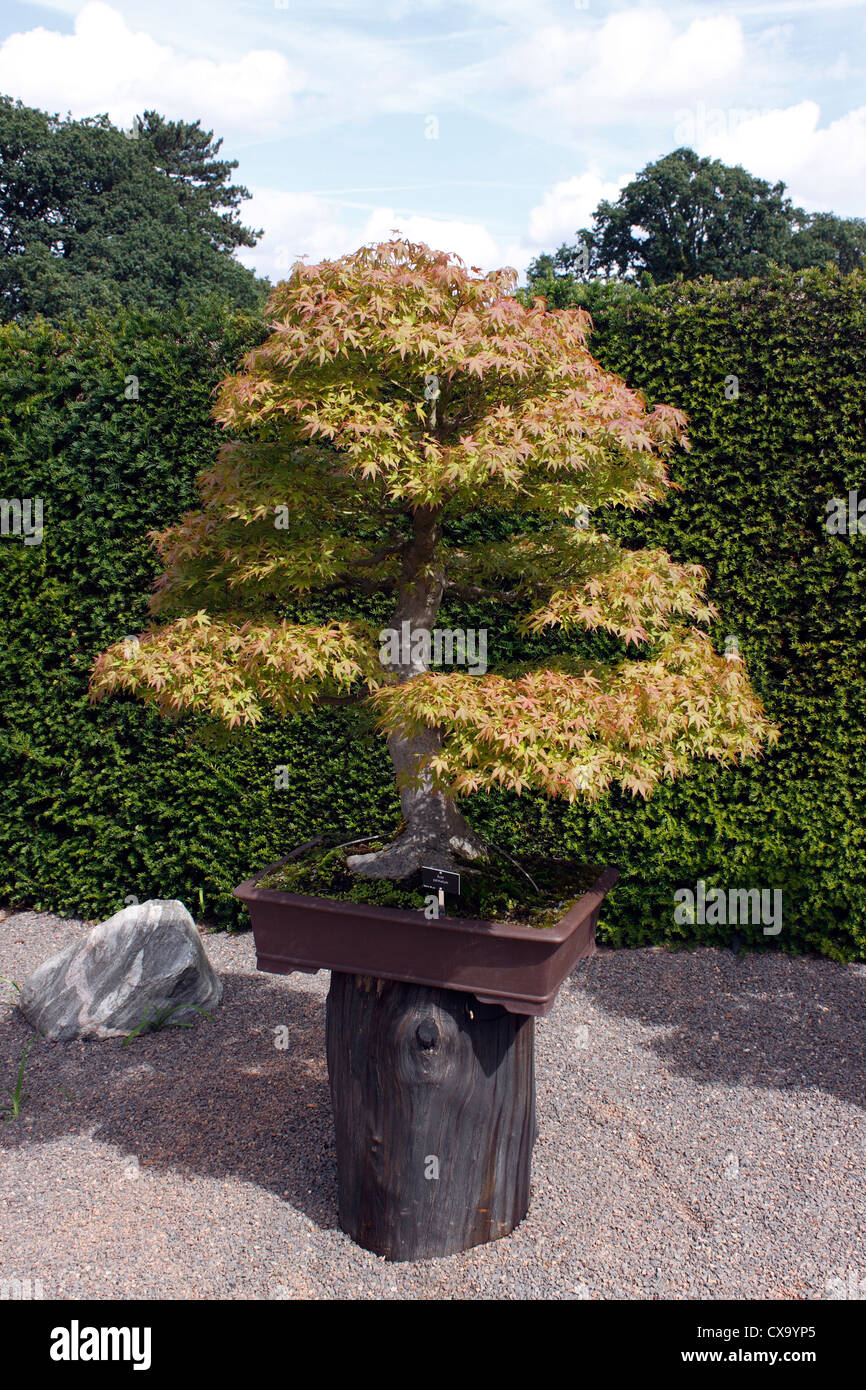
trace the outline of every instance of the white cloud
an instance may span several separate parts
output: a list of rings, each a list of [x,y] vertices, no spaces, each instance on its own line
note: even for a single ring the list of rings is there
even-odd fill
[[[573,241],[575,232],[591,225],[593,213],[602,199],[615,200],[627,179],[623,178],[619,183],[605,181],[595,169],[558,183],[545,195],[541,203],[530,210],[527,241],[532,251],[553,250],[563,243]]]
[[[570,23],[541,26],[517,39],[506,54],[498,54],[482,67],[481,78],[492,91],[510,92],[546,118],[588,129],[610,120],[631,121],[639,110],[656,117],[660,102],[707,95],[740,75],[745,59],[745,41],[738,18],[720,13],[679,26],[660,9],[631,8],[611,14],[594,28],[582,11]]]
[[[842,215],[863,216],[863,191],[866,186],[866,106],[854,110],[823,128],[819,128],[820,108],[816,102],[807,100],[790,107],[758,113],[750,118],[715,130],[708,130],[700,144],[699,152],[723,159],[727,163],[740,163],[752,173],[770,180],[784,179],[792,198],[810,210],[834,211]]]
[[[318,132],[336,123],[362,122],[383,113],[423,113],[430,108],[431,84],[423,64],[397,34],[381,40],[352,25],[353,15],[327,15],[263,8],[252,14],[242,8],[216,17],[197,0],[198,27],[181,10],[176,26],[163,3],[143,12],[141,22],[129,5],[130,20],[103,0],[88,0],[76,15],[72,35],[40,27],[10,35],[0,46],[0,89],[32,105],[81,117],[107,111],[116,124],[127,126],[135,114],[151,107],[170,117],[190,119],[190,112],[231,140],[268,140],[285,135]],[[156,41],[139,23],[158,34],[175,33],[174,43]]]
[[[170,116],[188,115],[192,106],[204,122],[259,135],[277,134],[291,113],[294,95],[304,84],[302,71],[275,50],[258,49],[224,61],[189,57],[128,26],[120,13],[98,0],[90,0],[75,18],[74,34],[64,34],[41,27],[10,35],[0,47],[0,89],[40,108],[83,116],[106,111],[117,124],[126,125],[146,108],[155,108]]]
[[[744,56],[743,36],[739,22],[735,17],[721,15],[693,21],[678,34],[673,22],[661,11],[630,10],[612,15],[604,24],[592,46],[593,63],[587,75],[590,87],[600,95],[652,97],[669,96],[705,89],[707,85],[730,77],[739,68]]]
[[[507,264],[495,239],[481,223],[396,212],[393,207],[381,206],[371,209],[310,194],[295,194],[272,189],[253,188],[251,202],[244,204],[243,221],[248,225],[264,228],[264,234],[255,248],[245,248],[237,253],[242,263],[273,280],[285,278],[294,262],[304,256],[310,264],[350,253],[365,243],[389,240],[396,234],[439,250],[455,252],[468,264],[480,266],[485,271]]]
[[[862,216],[866,169],[866,107],[820,128],[820,109],[802,83],[802,68],[790,66],[791,14],[811,8],[852,8],[864,0],[740,0],[653,7],[638,0],[593,0],[585,10],[554,0],[468,0],[459,8],[428,0],[294,0],[282,11],[269,0],[237,6],[206,0],[156,0],[139,9],[129,0],[33,0],[40,19],[50,7],[75,16],[72,34],[36,27],[0,42],[0,89],[40,108],[83,116],[105,111],[121,126],[149,106],[172,118],[199,119],[225,137],[227,154],[239,154],[244,143],[300,136],[312,141],[321,162],[321,194],[282,191],[274,185],[294,181],[288,143],[273,146],[267,180],[241,212],[245,224],[266,228],[260,246],[240,252],[243,262],[278,278],[304,253],[313,261],[350,252],[366,241],[388,238],[395,229],[488,269],[511,263],[522,273],[533,256],[572,240],[603,198],[614,199],[627,179],[611,180],[622,167],[639,167],[681,142],[787,184],[793,198],[807,206]],[[481,172],[503,154],[515,189],[493,184],[482,212],[442,201],[444,166],[431,157],[446,147],[446,136],[461,142]],[[518,191],[543,168],[551,182],[562,164],[545,156],[557,142],[578,173],[524,199]],[[442,120],[443,145],[424,143],[424,117],[432,111]],[[816,48],[815,63],[823,80],[838,55],[835,37],[832,53]],[[742,26],[759,13],[780,22],[749,33],[748,53]],[[335,190],[355,181],[369,186],[350,204]],[[760,92],[779,109],[739,111]],[[413,207],[402,212],[375,200],[410,197]],[[694,139],[673,134],[681,116],[696,130]],[[511,132],[506,149],[497,147],[496,124]],[[473,170],[458,160],[456,186]],[[359,169],[347,175],[347,149]]]
[[[395,231],[413,241],[423,242],[437,250],[455,252],[470,266],[478,266],[486,272],[503,264],[496,241],[482,224],[418,215],[401,215],[390,208],[380,207],[370,213],[362,237],[362,242],[389,240]]]
[[[341,205],[312,194],[289,192],[267,188],[253,188],[251,201],[243,203],[242,218],[245,225],[263,229],[264,234],[254,248],[242,248],[237,254],[241,262],[261,275],[266,275],[275,281],[285,277],[296,260],[306,257],[310,263],[339,256],[354,249],[363,238],[353,237],[352,229],[343,221]]]
[[[617,182],[607,181],[594,169],[555,184],[529,212],[526,230],[517,240],[496,237],[483,223],[397,211],[391,206],[370,207],[317,195],[283,192],[275,189],[253,188],[251,202],[244,205],[243,220],[248,225],[265,228],[257,247],[242,249],[237,255],[244,264],[275,280],[285,277],[295,260],[305,256],[310,263],[347,254],[366,243],[388,240],[395,234],[430,245],[435,249],[455,252],[469,265],[475,265],[486,271],[510,264],[523,276],[531,260],[541,252],[556,250],[563,242],[570,243],[579,228],[590,225],[596,207],[602,198],[615,199],[631,175],[623,174]]]

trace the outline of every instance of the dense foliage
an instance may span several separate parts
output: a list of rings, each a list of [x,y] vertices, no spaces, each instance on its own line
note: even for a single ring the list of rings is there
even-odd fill
[[[808,214],[786,198],[784,182],[771,184],[736,166],[729,166],[683,147],[646,166],[623,190],[616,201],[603,200],[594,213],[592,227],[577,230],[575,243],[536,258],[527,275],[531,293],[545,293],[556,307],[582,302],[573,292],[581,282],[602,277],[617,277],[663,284],[680,277],[688,281],[708,275],[718,280],[766,275],[772,265],[799,269],[833,263],[845,274],[863,265],[866,248],[866,222],[860,219],[842,219],[827,213]]]
[[[241,307],[252,308],[261,302],[262,286],[231,254],[238,246],[254,246],[257,234],[239,223],[236,209],[249,191],[227,181],[237,162],[217,159],[220,144],[197,123],[168,122],[151,110],[126,133],[115,128],[105,116],[76,120],[55,117],[0,96],[0,318],[7,322],[28,320],[39,314],[58,323],[67,315],[129,307],[167,309],[181,299],[216,292]]]
[[[580,311],[547,312],[511,298],[510,273],[472,274],[454,257],[397,240],[318,266],[299,266],[269,301],[272,334],[221,387],[218,416],[243,436],[202,480],[203,505],[157,539],[166,566],[152,608],[164,621],[148,628],[135,643],[115,642],[94,666],[94,692],[131,691],[164,710],[204,710],[230,725],[257,723],[268,705],[282,713],[353,692],[374,700],[384,732],[408,739],[426,729],[442,733],[429,767],[436,785],[463,793],[496,787],[568,797],[595,796],[616,782],[640,795],[702,756],[731,760],[757,754],[772,732],[751,694],[742,663],[720,659],[699,627],[711,618],[700,565],[676,566],[661,549],[626,550],[604,532],[609,507],[639,509],[666,494],[665,459],[683,435],[681,416],[660,404],[650,411],[622,380],[602,371],[586,349],[586,321]],[[280,615],[285,598],[355,589],[392,595],[399,608],[404,589],[431,588],[419,610],[405,608],[412,633],[434,626],[443,594],[512,602],[526,634],[606,632],[621,640],[624,651],[612,659],[536,664],[505,674],[431,671],[429,660],[415,655],[411,672],[383,670],[377,627],[369,622],[298,624]],[[444,528],[473,509],[525,523],[505,541],[451,542]],[[432,373],[439,389],[433,409],[423,396]]]
[[[607,368],[623,372],[652,399],[659,396],[689,412],[692,452],[678,455],[671,474],[681,488],[641,519],[617,517],[611,527],[626,543],[663,544],[679,562],[701,559],[721,615],[713,630],[720,649],[734,639],[782,739],[756,769],[701,767],[681,786],[661,789],[647,805],[626,809],[616,796],[583,822],[596,850],[629,867],[630,882],[618,890],[617,940],[647,939],[666,895],[641,883],[694,885],[698,876],[723,887],[769,886],[783,890],[785,923],[779,944],[794,941],[834,954],[866,956],[866,692],[863,661],[866,644],[866,404],[866,276],[811,269],[802,275],[779,271],[765,281],[663,287],[646,294],[619,292],[595,304],[595,348]],[[860,530],[835,535],[828,527],[830,499],[849,499],[853,491],[861,503]],[[739,928],[742,936],[761,942],[761,930]]]
[[[760,762],[741,768],[699,763],[679,782],[662,784],[646,802],[617,791],[591,807],[495,790],[468,803],[474,825],[513,854],[527,847],[617,864],[624,873],[604,913],[606,939],[626,945],[667,940],[728,941],[731,928],[674,923],[672,894],[678,886],[779,887],[784,893],[784,928],[776,939],[741,925],[739,934],[752,944],[866,958],[866,690],[862,662],[866,641],[866,538],[827,532],[826,503],[865,485],[866,286],[862,276],[811,271],[752,282],[612,293],[594,304],[593,352],[650,397],[687,410],[692,450],[676,455],[671,475],[681,486],[643,515],[610,512],[609,530],[627,545],[663,546],[680,564],[705,564],[720,616],[710,631],[719,654],[736,637],[752,680],[782,736]],[[197,501],[196,474],[211,467],[219,434],[209,417],[214,386],[264,334],[258,325],[214,311],[197,319],[132,316],[67,330],[4,328],[0,334],[0,495],[46,498],[43,545],[0,539],[0,694],[4,715],[0,744],[0,898],[95,916],[118,908],[126,895],[180,897],[208,921],[244,921],[230,886],[311,835],[332,827],[352,835],[389,832],[397,812],[390,765],[363,711],[327,708],[284,724],[267,714],[256,728],[226,737],[198,715],[170,724],[132,699],[88,705],[86,680],[94,655],[147,620],[146,588],[161,567],[144,533],[173,525]],[[538,661],[588,650],[584,637],[521,633],[510,610],[480,597],[442,608],[441,622],[489,627],[500,660]],[[297,621],[385,620],[391,604],[381,599],[309,595],[292,604]],[[510,523],[469,512],[452,530],[468,543],[508,539]],[[139,373],[139,401],[124,398],[124,379]]]

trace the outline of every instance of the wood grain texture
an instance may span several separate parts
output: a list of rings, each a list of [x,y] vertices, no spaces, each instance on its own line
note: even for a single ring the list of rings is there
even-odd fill
[[[446,1255],[507,1235],[525,1215],[529,1204],[531,1156],[535,1140],[534,1020],[456,991],[333,972],[327,1006],[327,1056],[336,1135],[339,1226],[362,1246],[390,1260],[411,1260]]]

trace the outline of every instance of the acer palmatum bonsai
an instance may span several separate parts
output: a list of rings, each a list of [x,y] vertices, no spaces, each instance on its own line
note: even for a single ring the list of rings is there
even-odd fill
[[[549,312],[541,298],[528,309],[511,296],[517,277],[509,268],[486,275],[426,246],[393,240],[317,266],[298,264],[269,300],[270,335],[221,386],[215,416],[234,436],[201,481],[202,506],[154,539],[166,567],[151,602],[156,623],[134,641],[113,644],[93,665],[93,698],[121,689],[152,701],[164,711],[205,710],[230,726],[256,723],[267,706],[283,714],[322,702],[370,701],[378,714],[400,789],[404,828],[385,849],[348,860],[358,876],[403,879],[421,866],[484,858],[484,846],[457,806],[458,797],[496,786],[572,799],[602,794],[614,782],[644,797],[660,779],[683,773],[694,758],[745,759],[774,737],[740,661],[717,656],[702,626],[713,616],[700,566],[675,563],[663,550],[627,550],[590,522],[605,507],[643,508],[665,495],[669,452],[686,442],[682,412],[646,401],[594,361],[586,346],[590,322],[581,310]],[[623,640],[623,654],[605,663],[558,659],[506,674],[429,670],[429,638],[444,597],[485,597],[517,606],[525,633],[601,629]],[[409,644],[384,649],[380,626],[358,619],[320,624],[296,623],[281,615],[289,601],[310,590],[393,594],[390,633],[409,634]],[[461,543],[449,539],[448,522],[472,510],[526,517],[526,530],[508,539]]]

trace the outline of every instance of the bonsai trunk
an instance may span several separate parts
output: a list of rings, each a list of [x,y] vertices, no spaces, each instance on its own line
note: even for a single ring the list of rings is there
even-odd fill
[[[360,1244],[392,1260],[427,1258],[449,1254],[507,1234],[522,1219],[528,1207],[531,1158],[535,1135],[532,1019],[482,1004],[469,993],[333,971],[328,999],[327,1049],[336,1138],[340,1225]],[[433,789],[431,777],[418,768],[440,746],[441,732],[433,727],[408,738],[392,736],[388,744],[399,785],[405,828],[383,852],[349,857],[349,868],[368,878],[404,879],[425,864],[447,869],[484,856],[483,844],[447,796]],[[423,673],[444,586],[434,555],[441,529],[437,512],[421,509],[414,514],[414,537],[404,550],[398,606],[391,622],[401,653],[389,662],[393,679],[403,682]],[[401,640],[423,629],[429,636],[425,645]]]
[[[354,873],[367,878],[399,880],[409,877],[424,865],[442,868],[459,869],[461,862],[487,857],[483,844],[450,798],[430,788],[429,777],[425,777],[418,786],[401,786],[400,798],[404,829],[384,850],[374,853],[349,856],[347,863]],[[389,737],[388,747],[399,783],[414,773],[418,761],[428,758],[441,744],[440,731],[431,729],[408,739]]]
[[[436,729],[426,729],[409,738],[389,736],[388,745],[399,789],[404,828],[394,841],[381,852],[351,856],[346,860],[351,871],[365,878],[399,880],[409,877],[425,864],[441,868],[459,869],[461,862],[486,858],[485,846],[449,797],[433,790],[430,776],[417,770],[441,745],[441,732]],[[391,630],[401,642],[399,658],[387,664],[398,683],[411,679],[428,669],[425,660],[413,638],[416,633],[431,633],[440,607],[444,585],[442,569],[435,563],[435,549],[442,531],[437,511],[424,507],[414,513],[414,535],[404,551],[397,606],[391,621]]]

